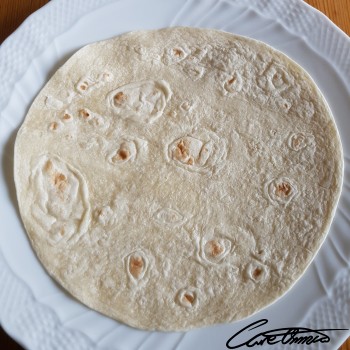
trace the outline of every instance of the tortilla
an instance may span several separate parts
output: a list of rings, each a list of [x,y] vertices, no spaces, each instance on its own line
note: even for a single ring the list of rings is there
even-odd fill
[[[35,99],[17,136],[15,148],[15,180],[21,216],[33,248],[50,275],[77,299],[97,311],[135,327],[151,330],[183,330],[237,320],[249,316],[273,302],[289,290],[309,265],[325,238],[335,211],[341,188],[343,171],[342,148],[334,120],[324,98],[309,75],[288,57],[261,42],[215,30],[188,28],[170,28],[161,30],[135,32],[86,46],[73,55],[53,76]]]

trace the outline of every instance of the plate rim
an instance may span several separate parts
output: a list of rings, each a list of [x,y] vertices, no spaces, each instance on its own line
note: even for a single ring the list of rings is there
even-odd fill
[[[23,39],[29,36],[32,40],[29,40],[30,45],[36,44],[36,50],[27,54],[25,49],[21,52],[23,56],[18,59],[15,64],[11,65],[10,74],[6,74],[7,79],[3,79],[0,83],[0,89],[5,85],[3,96],[0,100],[0,114],[6,108],[8,100],[14,89],[16,82],[21,80],[26,72],[30,64],[42,51],[45,47],[45,42],[41,42],[38,34],[34,31],[35,23],[39,23],[42,17],[50,18],[56,10],[61,16],[65,15],[64,11],[58,11],[59,7],[65,6],[70,9],[69,0],[53,0],[32,14],[22,23],[18,29],[6,39],[0,47],[0,74],[5,69],[11,56],[10,54]],[[290,3],[294,6],[299,7],[300,16],[308,17],[308,14],[313,13],[319,24],[329,31],[330,35],[326,41],[336,40],[338,46],[345,42],[344,48],[349,55],[342,53],[342,57],[350,57],[350,38],[321,12],[301,0],[291,0]],[[350,88],[350,69],[346,67],[346,61],[334,60],[334,57],[325,57],[320,45],[325,45],[325,42],[318,41],[316,47],[310,43],[308,36],[300,33],[293,28],[287,26],[285,22],[278,20],[276,21],[291,33],[306,39],[308,45],[314,49],[325,58],[327,58],[328,62],[336,71],[349,92]],[[74,24],[77,19],[102,7],[119,0],[100,0],[97,6],[94,0],[80,1],[80,5],[75,8],[75,13],[71,12],[71,23],[67,24],[63,31],[55,27],[56,32],[50,33],[51,37],[46,39],[48,41],[69,30]],[[283,0],[263,0],[259,6],[259,0],[254,0],[250,2],[247,0],[225,0],[234,5],[241,5],[249,7],[266,17],[272,19],[271,15],[270,17],[258,10],[262,4],[268,4],[270,10],[279,6],[285,6],[286,2]],[[12,271],[1,251],[0,245],[0,275],[7,266],[9,274],[22,285],[23,289],[28,288],[27,293],[31,293],[30,289],[21,278]],[[19,343],[24,347],[28,345],[21,337],[21,333],[3,323],[3,309],[0,309],[0,322],[4,330]],[[55,312],[51,308],[50,312]],[[82,337],[87,337],[82,333]],[[94,345],[90,339],[92,347]]]

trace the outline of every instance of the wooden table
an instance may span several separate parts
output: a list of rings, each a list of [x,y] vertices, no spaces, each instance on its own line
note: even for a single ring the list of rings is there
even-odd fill
[[[26,17],[47,3],[47,0],[0,0],[0,43],[16,29],[23,21]],[[306,0],[307,3],[318,9],[325,14],[346,33],[350,35],[350,0]],[[12,350],[20,350],[23,348],[17,344],[0,328],[0,345],[1,349]],[[347,341],[343,344],[339,350],[350,350],[350,336]]]

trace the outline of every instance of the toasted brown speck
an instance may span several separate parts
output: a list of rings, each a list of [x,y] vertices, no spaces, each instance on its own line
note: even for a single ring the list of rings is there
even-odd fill
[[[234,83],[236,81],[236,77],[232,77],[228,82],[229,85],[230,83],[230,85]]]
[[[193,165],[194,164],[194,160],[193,157],[190,157],[187,162],[188,165]]]
[[[221,254],[224,250],[224,249],[221,244],[214,240],[213,240],[207,243],[209,243],[210,244],[211,254],[214,258],[215,257]]]
[[[117,153],[112,158],[112,162],[115,162],[128,160],[129,156],[130,158],[130,152],[126,149],[122,148],[117,151]]]
[[[144,267],[144,263],[142,258],[137,256],[132,256],[130,259],[129,265],[129,269],[132,276],[137,279],[141,274]]]
[[[184,294],[184,297],[182,297],[186,300],[185,301],[191,304],[193,304],[193,303],[195,299],[195,298],[193,295],[189,294]]]
[[[294,138],[292,141],[292,145],[294,148],[298,148],[299,147],[301,142],[298,138]]]
[[[277,185],[276,192],[277,195],[279,196],[283,196],[287,197],[291,192],[292,189],[290,184],[285,182],[282,183]]]
[[[46,172],[50,172],[52,170],[53,166],[52,162],[50,161],[52,160],[48,160],[45,164],[44,167],[44,171]]]
[[[252,276],[254,279],[258,279],[261,275],[263,271],[262,268],[258,267],[257,267],[253,270],[252,275]]]
[[[118,153],[118,154],[122,160],[126,160],[129,156],[130,155],[128,151],[124,149],[120,149]]]
[[[120,91],[120,92],[117,93],[114,97],[114,101],[115,103],[120,105],[124,103],[127,99],[128,97],[124,93]]]
[[[302,134],[298,134],[300,135],[294,135],[296,136],[292,137],[292,147],[297,150],[298,150],[305,138]]]
[[[58,123],[56,122],[52,122],[49,127],[50,130],[52,131],[56,131],[58,127]]]
[[[174,55],[178,57],[184,56],[183,55],[183,51],[179,49],[175,48],[173,50]]]
[[[181,140],[177,145],[176,149],[175,150],[175,157],[178,159],[184,159],[189,155],[189,151],[188,146],[184,141],[185,140]]]
[[[67,183],[67,179],[65,175],[61,173],[56,173],[54,176],[53,181],[56,188],[61,192],[65,190]]]
[[[91,115],[90,114],[86,109],[83,109],[79,110],[80,117],[81,115],[83,118],[87,118]]]

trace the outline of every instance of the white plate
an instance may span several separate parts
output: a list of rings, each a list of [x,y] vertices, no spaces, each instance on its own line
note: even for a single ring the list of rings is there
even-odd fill
[[[1,208],[0,213],[0,321],[5,330],[25,347],[31,349],[129,349],[226,349],[226,340],[241,328],[258,319],[267,318],[269,322],[267,329],[291,326],[301,326],[313,328],[345,328],[350,326],[350,139],[347,135],[350,130],[349,112],[350,108],[350,40],[323,15],[299,0],[253,0],[247,1],[187,0],[99,0],[54,0],[33,15],[0,47],[0,143],[2,171],[0,177]],[[304,67],[313,77],[324,94],[333,112],[342,138],[345,154],[345,170],[344,187],[338,210],[327,239],[311,266],[290,292],[274,304],[251,318],[239,322],[181,333],[144,332],[122,325],[83,306],[68,295],[49,278],[37,260],[26,237],[18,212],[13,179],[13,146],[16,132],[36,94],[60,64],[76,50],[85,44],[110,37],[129,30],[158,28],[176,25],[183,25],[218,28],[261,40],[286,53]],[[320,345],[321,349],[335,349],[346,339],[349,332],[330,332],[331,343]],[[319,343],[307,347],[318,348]]]

